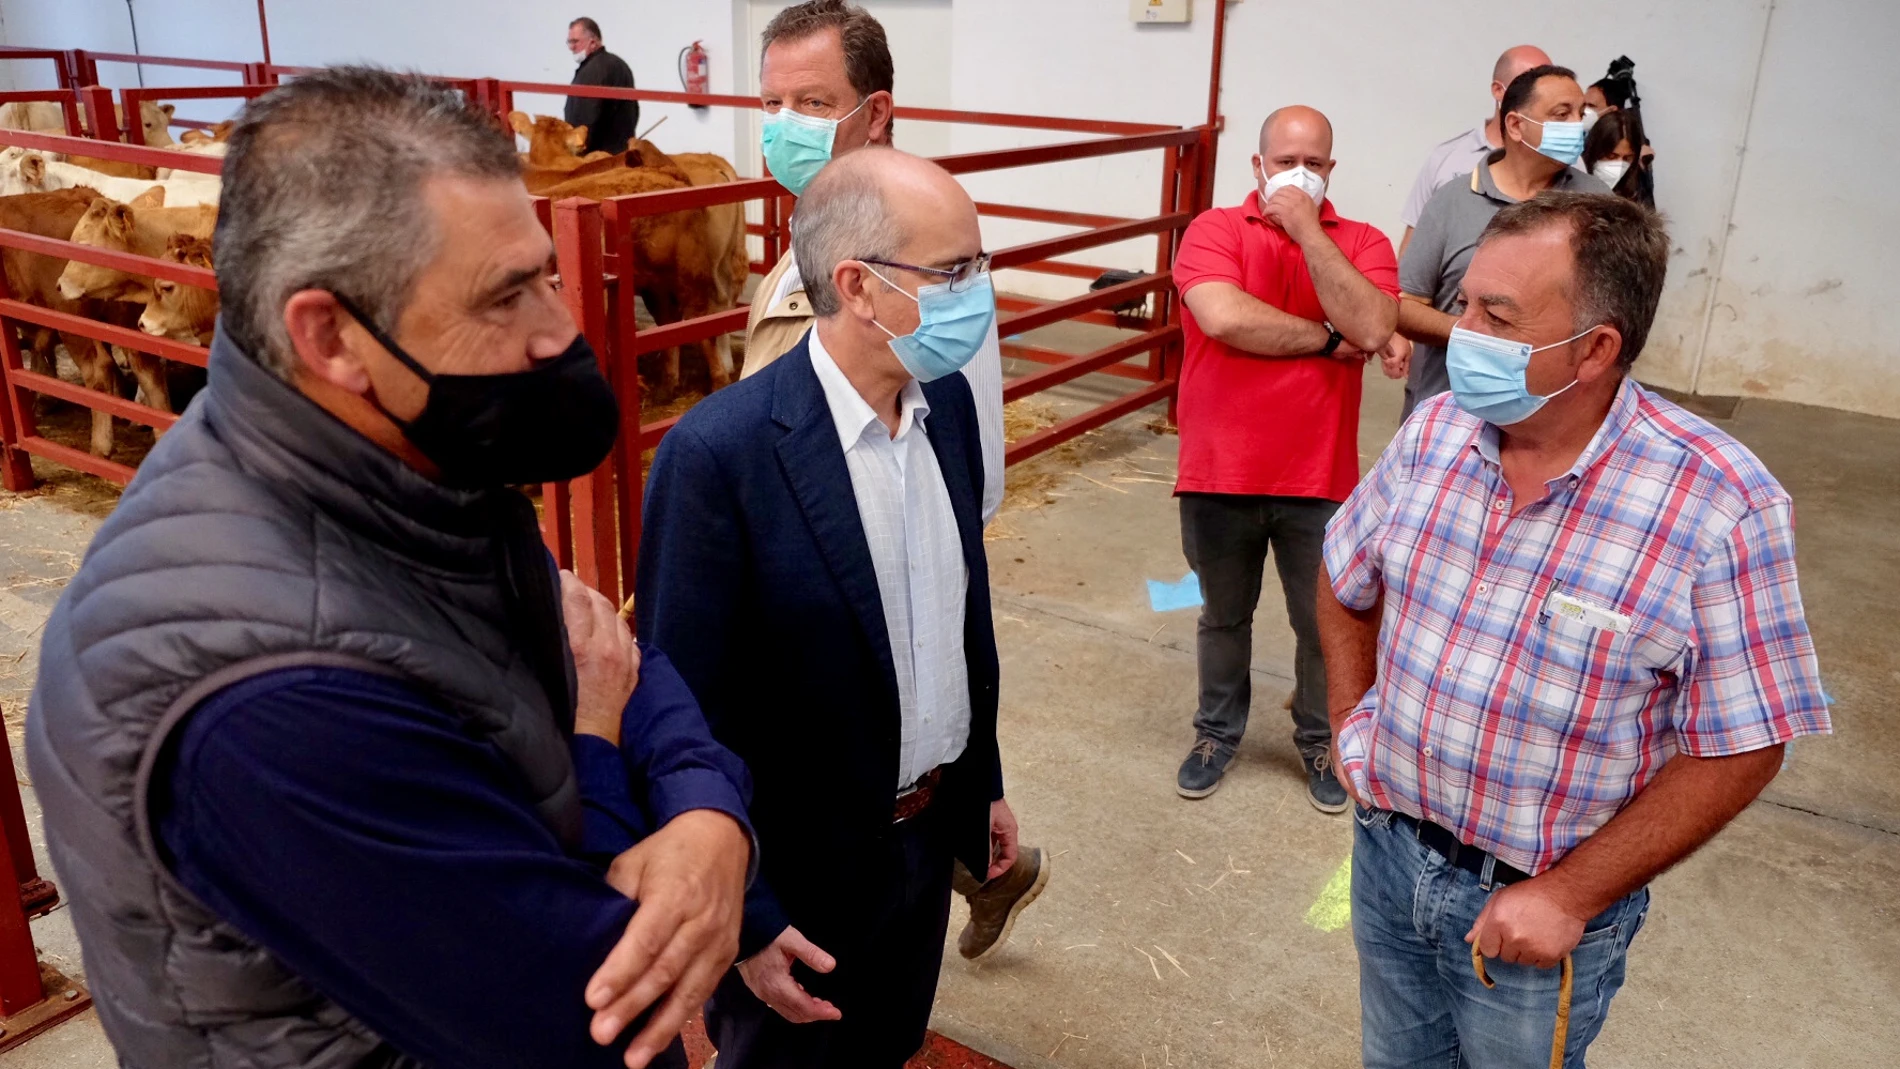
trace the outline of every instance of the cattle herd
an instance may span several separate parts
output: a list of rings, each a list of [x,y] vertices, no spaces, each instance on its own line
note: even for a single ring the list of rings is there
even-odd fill
[[[211,269],[220,179],[214,175],[8,147],[0,149],[0,228]],[[657,324],[695,318],[736,307],[749,271],[743,204],[731,204],[633,218],[633,287]],[[209,344],[219,307],[213,291],[7,247],[2,255],[7,284],[14,299],[192,344]],[[727,160],[711,154],[668,155],[646,140],[634,140],[623,153],[576,154],[588,132],[555,119],[515,113],[510,123],[530,144],[522,157],[524,183],[535,196],[592,200],[735,181],[739,175]],[[69,332],[24,325],[20,341],[28,367],[44,375],[57,375],[56,347],[62,344],[86,387],[118,395],[132,391],[147,405],[172,413],[174,396],[195,390],[203,372]],[[231,123],[185,133],[180,143],[170,136],[172,107],[146,103],[139,118],[147,147],[222,156]],[[0,105],[0,127],[63,135],[65,117],[57,104]],[[704,354],[710,389],[729,383],[735,371],[728,337],[688,347]],[[653,387],[664,397],[679,391],[681,350],[676,347],[660,356]],[[96,456],[112,455],[113,417],[94,409],[89,447]]]

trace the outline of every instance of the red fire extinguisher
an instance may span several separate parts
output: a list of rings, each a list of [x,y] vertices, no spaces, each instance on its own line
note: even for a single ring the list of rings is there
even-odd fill
[[[697,41],[680,51],[678,62],[680,79],[686,92],[697,94],[708,93],[710,88],[709,56],[701,41]],[[695,108],[704,108],[708,105],[694,104]]]

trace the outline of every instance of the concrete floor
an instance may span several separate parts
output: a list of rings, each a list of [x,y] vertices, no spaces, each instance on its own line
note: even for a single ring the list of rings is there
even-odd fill
[[[1049,1066],[1345,1067],[1358,1064],[1356,964],[1349,933],[1320,900],[1350,851],[1350,823],[1307,806],[1280,701],[1290,683],[1291,638],[1270,572],[1256,630],[1256,723],[1225,786],[1209,800],[1188,803],[1173,793],[1173,772],[1191,740],[1194,612],[1152,613],[1144,580],[1177,580],[1185,571],[1170,490],[1178,440],[1150,431],[1146,412],[1012,471],[1012,501],[988,541],[1004,673],[1002,729],[1010,795],[1029,839],[1053,856],[1053,880],[1004,950],[980,967],[948,955],[934,1026],[1021,1069]],[[1889,1067],[1900,1063],[1900,925],[1893,888],[1900,883],[1900,728],[1885,698],[1900,680],[1891,608],[1900,598],[1900,423],[1751,400],[1721,423],[1756,450],[1792,491],[1800,513],[1801,578],[1840,734],[1801,745],[1763,799],[1701,853],[1657,883],[1653,910],[1592,1061],[1593,1066]],[[107,502],[71,479],[46,497],[0,501],[0,697],[15,750],[37,627]],[[115,1065],[90,1016],[0,1057],[0,1068]],[[1368,462],[1396,425],[1397,389],[1375,375],[1369,380],[1362,443]],[[37,940],[64,968],[78,965],[70,928],[58,912],[34,925]],[[1092,395],[1083,382],[1048,403],[1058,412],[1080,408]]]

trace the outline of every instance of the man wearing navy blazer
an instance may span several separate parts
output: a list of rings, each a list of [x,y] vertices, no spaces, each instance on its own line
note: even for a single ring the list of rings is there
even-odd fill
[[[665,648],[700,701],[715,735],[751,766],[761,869],[746,902],[739,961],[706,1008],[721,1069],[897,1069],[922,1045],[941,961],[955,861],[993,880],[1011,869],[1018,851],[1016,824],[1004,796],[996,733],[998,669],[982,535],[982,455],[972,391],[957,369],[974,355],[994,320],[994,300],[974,205],[953,178],[932,162],[874,146],[831,161],[800,198],[792,240],[818,320],[797,347],[766,369],[695,406],[663,441],[649,475],[636,598],[639,635]]]

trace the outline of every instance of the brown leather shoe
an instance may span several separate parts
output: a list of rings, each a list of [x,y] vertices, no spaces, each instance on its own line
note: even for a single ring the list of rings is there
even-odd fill
[[[966,896],[970,907],[970,920],[959,935],[958,946],[960,956],[970,960],[981,960],[1006,943],[1018,915],[1038,897],[1048,882],[1050,865],[1041,848],[1024,847],[1010,870]]]

